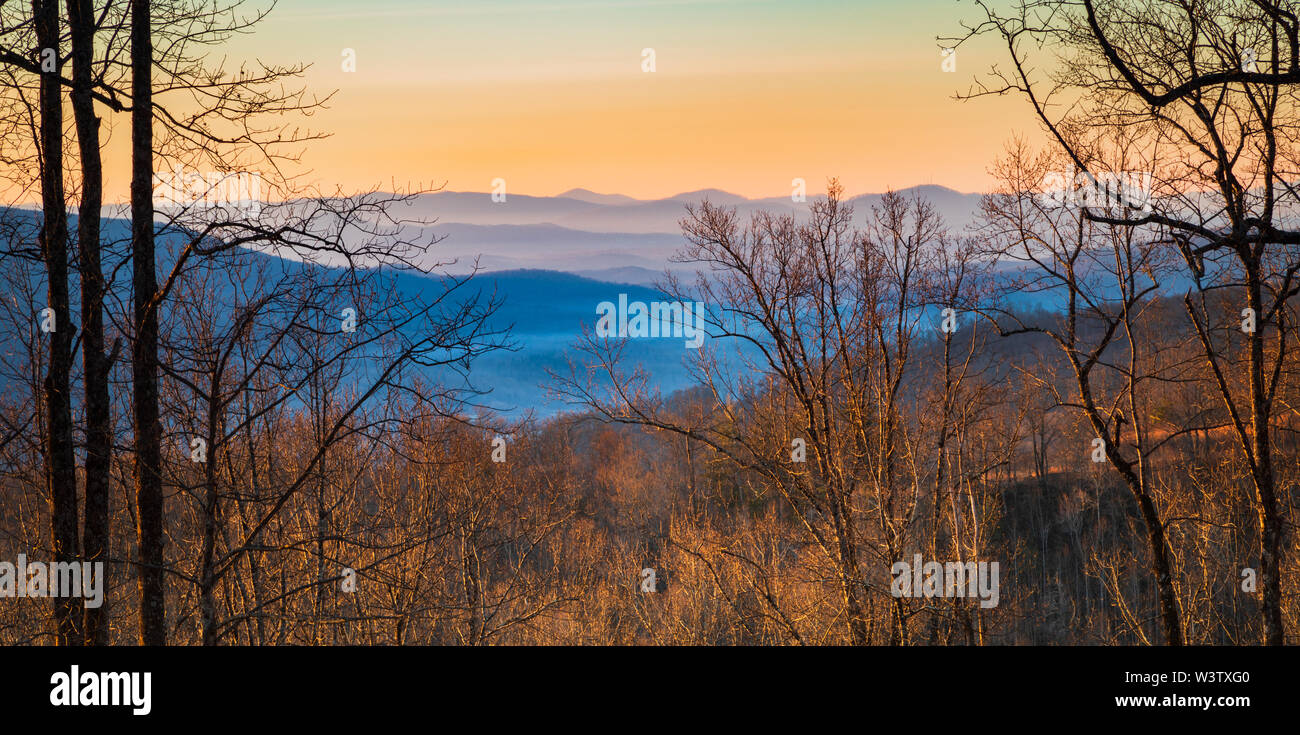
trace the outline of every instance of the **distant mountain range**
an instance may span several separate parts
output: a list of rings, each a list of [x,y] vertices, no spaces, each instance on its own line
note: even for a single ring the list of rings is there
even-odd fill
[[[669,260],[684,245],[679,222],[687,216],[687,206],[706,201],[736,208],[742,219],[762,210],[806,217],[812,200],[798,204],[787,197],[751,199],[716,189],[699,190],[657,200],[640,200],[620,194],[603,194],[584,189],[573,189],[552,197],[506,194],[505,201],[495,202],[489,193],[441,192],[417,196],[393,209],[392,215],[398,219],[437,220],[429,227],[407,226],[403,235],[413,238],[445,237],[428,255],[428,263],[456,261],[450,272],[466,272],[476,263],[482,271],[533,269],[557,270],[599,280],[647,285],[662,277],[665,269],[681,269]],[[927,185],[900,190],[905,197],[921,196],[930,202],[951,228],[960,229],[974,221],[982,195],[961,193],[941,186]],[[879,206],[883,194],[865,194],[848,199],[858,222],[864,224],[873,206]]]
[[[680,224],[688,215],[686,206],[709,202],[735,208],[743,221],[761,210],[805,218],[816,195],[811,192],[807,202],[793,202],[789,196],[751,199],[718,189],[702,189],[652,201],[576,187],[553,197],[507,194],[504,202],[493,201],[491,193],[443,191],[419,195],[393,205],[379,228],[401,220],[401,236],[413,242],[440,241],[419,259],[419,265],[461,275],[476,267],[481,271],[544,269],[563,272],[609,282],[651,285],[661,280],[666,270],[685,272],[691,268],[670,261],[685,245]],[[908,199],[919,196],[929,201],[952,229],[961,230],[973,222],[980,206],[981,194],[963,193],[938,185],[921,185],[898,191]],[[864,225],[873,207],[881,204],[883,193],[855,195],[846,202],[855,209],[854,221]],[[127,214],[123,204],[105,206],[104,217],[117,218]],[[36,205],[18,205],[7,208],[11,212],[38,213]]]
[[[494,203],[488,193],[442,192],[420,196],[390,213],[395,218],[438,219],[429,226],[407,226],[403,236],[414,239],[442,238],[423,257],[422,265],[457,262],[436,272],[464,273],[476,263],[483,272],[474,287],[503,299],[502,309],[491,319],[493,328],[509,328],[518,350],[488,354],[475,361],[470,376],[473,386],[492,390],[481,402],[511,416],[530,410],[546,416],[570,407],[549,393],[547,371],[584,373],[590,367],[588,355],[571,349],[598,318],[597,304],[621,298],[648,302],[664,298],[654,286],[669,268],[688,269],[669,260],[684,244],[678,221],[686,216],[686,205],[707,200],[737,208],[743,218],[763,209],[807,216],[808,204],[791,202],[789,198],[749,199],[718,190],[704,190],[651,201],[575,188],[555,197],[508,195],[506,202]],[[626,367],[639,366],[649,372],[651,385],[665,394],[694,385],[688,365],[697,354],[675,339],[629,340],[623,351]],[[902,191],[906,195],[927,197],[953,228],[966,226],[979,206],[979,196],[926,185]],[[401,291],[426,292],[444,288],[440,276],[403,272],[392,284]],[[39,223],[39,211],[21,206],[0,212],[0,220],[34,231]],[[105,264],[117,278],[111,287],[120,294],[118,303],[128,303],[128,269],[109,258]],[[304,267],[296,262],[254,253],[264,264],[257,270],[267,275]],[[105,241],[126,241],[130,232],[129,221],[108,218],[103,224]],[[857,222],[864,225],[872,204],[879,204],[882,195],[870,194],[851,198]],[[738,345],[706,340],[705,347],[725,361]],[[44,286],[36,286],[29,310],[39,310]],[[435,377],[455,383],[460,379],[448,370]],[[168,268],[167,256],[160,256],[161,268]],[[73,288],[74,312],[78,290]]]

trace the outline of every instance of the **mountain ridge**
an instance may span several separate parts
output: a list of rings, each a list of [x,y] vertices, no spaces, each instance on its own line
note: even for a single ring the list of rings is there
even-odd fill
[[[759,211],[773,211],[798,217],[806,214],[817,194],[800,203],[786,197],[751,199],[717,189],[702,189],[658,199],[642,200],[619,194],[599,194],[585,190],[573,190],[551,197],[509,193],[496,199],[488,192],[441,191],[417,195],[394,206],[394,214],[403,218],[431,221],[436,225],[460,224],[486,226],[527,225],[550,225],[593,233],[680,235],[680,222],[686,215],[686,205],[705,201],[735,208],[745,218]],[[972,222],[979,209],[981,194],[964,193],[939,185],[927,184],[896,190],[905,197],[922,196],[931,201],[950,227],[961,228]],[[872,208],[883,200],[884,193],[864,193],[845,199],[855,210],[855,219],[862,224]]]

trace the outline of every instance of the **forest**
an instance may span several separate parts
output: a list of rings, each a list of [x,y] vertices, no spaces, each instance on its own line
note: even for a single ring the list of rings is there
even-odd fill
[[[428,264],[441,241],[402,215],[402,204],[428,190],[323,191],[293,175],[302,150],[326,134],[307,126],[329,97],[302,84],[307,65],[232,64],[222,47],[265,17],[239,0],[34,0],[0,4],[0,332],[0,560],[99,565],[102,605],[81,596],[18,595],[28,571],[0,577],[0,645],[1279,645],[1300,642],[1297,507],[1300,502],[1300,170],[1300,22],[1289,0],[1021,0],[977,4],[944,47],[992,42],[1003,56],[959,94],[967,106],[1013,96],[1033,115],[1038,131],[989,142],[989,167],[997,182],[971,227],[951,227],[924,198],[888,193],[872,211],[854,211],[834,178],[801,217],[772,212],[746,217],[710,201],[682,207],[680,264],[695,276],[665,274],[655,315],[683,309],[707,337],[681,349],[695,387],[665,394],[622,348],[637,335],[591,328],[570,350],[569,365],[538,376],[567,412],[510,417],[483,408],[492,386],[474,384],[474,360],[513,349],[511,333],[492,319],[503,297]],[[975,594],[897,594],[895,565],[918,561],[965,569]],[[129,203],[105,197],[105,169],[114,155],[129,158]],[[1145,182],[1083,193],[1043,186],[1104,181]],[[180,187],[167,173],[201,171]]]

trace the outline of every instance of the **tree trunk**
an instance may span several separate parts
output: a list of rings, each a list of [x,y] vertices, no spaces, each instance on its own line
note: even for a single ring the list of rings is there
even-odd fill
[[[110,534],[109,515],[110,469],[112,434],[108,380],[110,365],[104,351],[105,341],[103,317],[105,286],[100,260],[100,213],[102,202],[102,169],[99,142],[99,119],[95,114],[92,93],[92,69],[95,31],[93,8],[90,0],[68,0],[67,9],[71,32],[73,63],[73,86],[71,97],[78,139],[82,180],[82,197],[79,208],[78,232],[82,310],[81,318],[86,430],[85,488],[85,513],[83,529],[84,560],[88,563],[103,563],[106,576]],[[102,607],[85,609],[84,641],[88,645],[108,645],[107,611]],[[104,578],[100,583],[105,591],[109,587]]]
[[[145,645],[162,645],[166,643],[166,623],[163,566],[163,500],[161,482],[161,429],[159,414],[157,354],[158,334],[153,213],[152,192],[152,121],[151,74],[152,48],[149,0],[132,0],[131,62],[132,68],[132,169],[131,196],[133,280],[134,293],[133,312],[136,332],[132,356],[135,457],[134,475],[138,522],[140,609],[140,642]]]
[[[1270,403],[1265,377],[1264,335],[1261,328],[1248,335],[1250,352],[1251,446],[1253,456],[1252,479],[1256,492],[1261,551],[1260,578],[1262,596],[1261,607],[1264,629],[1264,642],[1268,645],[1285,645],[1285,636],[1281,608],[1283,548],[1282,544],[1283,528],[1276,495],[1275,480],[1271,462]],[[1256,262],[1247,266],[1247,282],[1249,305],[1255,314],[1264,314],[1259,266]]]
[[[869,636],[862,601],[862,586],[859,579],[858,556],[856,545],[852,536],[850,504],[846,498],[832,502],[832,513],[839,545],[839,571],[841,590],[845,606],[846,621],[852,645],[858,646],[867,645]]]
[[[1166,646],[1180,646],[1184,644],[1180,611],[1173,582],[1172,557],[1163,522],[1145,484],[1145,472],[1142,477],[1134,470],[1133,463],[1120,456],[1117,435],[1114,441],[1107,439],[1104,446],[1107,459],[1124,481],[1138,505],[1152,557],[1151,570],[1156,579],[1161,627]],[[1081,369],[1076,359],[1072,359],[1081,398],[1091,423],[1099,436],[1107,437],[1107,429],[1096,407],[1088,377]]]
[[[44,63],[49,57],[44,50],[53,49],[54,69],[42,71],[39,96],[40,118],[40,166],[43,214],[41,247],[48,275],[47,307],[52,313],[54,330],[49,333],[49,367],[44,386],[47,420],[45,463],[47,488],[51,503],[51,536],[54,558],[59,564],[78,560],[77,495],[70,389],[74,327],[71,323],[68,278],[67,240],[68,236],[63,176],[63,115],[58,64],[60,27],[57,1],[33,0],[32,5],[40,60]],[[80,645],[81,639],[82,597],[55,597],[54,606],[55,637],[58,645]]]
[[[1167,645],[1174,646],[1183,645],[1180,614],[1172,578],[1171,554],[1164,531],[1164,526],[1149,496],[1142,490],[1132,489],[1133,493],[1138,502],[1147,532],[1147,539],[1152,555],[1154,572],[1157,579],[1158,597],[1162,629]]]

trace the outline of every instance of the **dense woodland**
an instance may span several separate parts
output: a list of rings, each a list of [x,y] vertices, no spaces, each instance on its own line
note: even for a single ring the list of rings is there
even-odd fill
[[[949,46],[992,39],[1006,57],[960,96],[1018,95],[1040,125],[1041,139],[990,142],[990,165],[998,181],[972,229],[950,228],[924,200],[889,194],[873,212],[852,212],[835,180],[802,217],[738,215],[708,202],[682,211],[683,262],[699,275],[662,283],[668,298],[707,304],[708,341],[690,359],[698,387],[664,396],[613,339],[591,336],[573,347],[571,368],[543,378],[572,409],[554,418],[509,420],[480,409],[482,393],[448,374],[472,376],[475,357],[512,346],[509,333],[487,327],[499,302],[467,278],[436,278],[417,296],[391,285],[438,242],[412,241],[393,207],[417,192],[316,192],[285,172],[317,135],[304,125],[324,98],[300,87],[302,67],[230,66],[220,49],[233,33],[256,32],[257,9],[188,0],[0,1],[0,169],[10,206],[0,216],[0,558],[106,562],[105,605],[92,609],[76,598],[0,598],[0,643],[44,645],[415,644],[1250,644],[1300,643],[1297,507],[1300,502],[1300,225],[1295,221],[1300,29],[1294,2],[1032,1],[982,6]],[[928,560],[999,563],[999,601],[891,596],[891,564],[919,554]],[[156,172],[177,169],[262,175],[262,206],[157,206]],[[1041,182],[1060,172],[1151,172],[1150,204],[1062,205],[1042,196]],[[130,137],[131,202],[118,211],[104,205],[103,167],[110,133]]]

